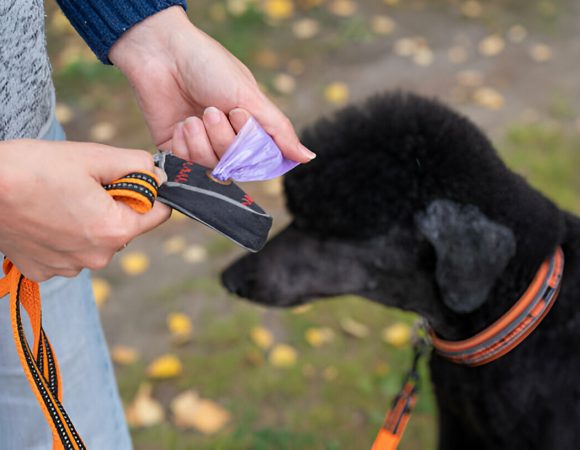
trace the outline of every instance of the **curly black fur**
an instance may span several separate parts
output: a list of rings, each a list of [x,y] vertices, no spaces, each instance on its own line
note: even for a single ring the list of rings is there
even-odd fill
[[[362,106],[346,108],[330,120],[322,120],[305,132],[303,141],[319,155],[316,160],[291,172],[285,183],[288,206],[294,220],[290,227],[272,240],[261,254],[245,257],[225,272],[223,281],[232,292],[272,306],[286,306],[305,302],[317,297],[353,292],[383,304],[415,311],[426,317],[440,335],[449,339],[464,339],[485,328],[507,311],[524,292],[541,263],[561,244],[565,254],[565,271],[559,300],[540,326],[516,350],[489,365],[473,368],[455,365],[435,355],[431,358],[431,373],[440,411],[440,449],[457,449],[580,449],[580,388],[577,377],[580,370],[580,219],[562,211],[505,166],[487,139],[470,121],[435,101],[408,94],[396,93],[375,97]]]

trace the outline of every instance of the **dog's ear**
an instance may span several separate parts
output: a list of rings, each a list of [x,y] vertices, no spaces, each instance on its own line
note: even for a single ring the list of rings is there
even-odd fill
[[[444,303],[456,313],[470,313],[483,304],[499,276],[505,269],[516,249],[516,242],[513,232],[507,227],[492,221],[472,205],[463,206],[448,200],[434,200],[424,212],[417,214],[415,219],[419,229],[436,250],[436,278]]]

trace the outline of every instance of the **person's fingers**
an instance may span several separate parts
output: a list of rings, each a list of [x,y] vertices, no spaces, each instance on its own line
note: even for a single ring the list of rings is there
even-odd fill
[[[145,171],[153,172],[154,166],[153,156],[145,150],[137,150],[121,149],[102,145],[90,144],[93,146],[90,158],[85,159],[88,172],[101,184],[107,184],[116,180],[132,172]]]
[[[171,152],[176,156],[183,159],[188,160],[189,158],[189,154],[187,145],[184,133],[184,122],[179,122],[175,127],[173,135],[171,142]]]
[[[317,155],[300,143],[299,139],[289,119],[263,94],[260,91],[258,99],[253,101],[253,107],[246,107],[252,114],[268,134],[270,134],[273,138],[286,158],[302,163],[310,162]]]
[[[203,121],[214,152],[220,157],[222,156],[235,138],[235,133],[227,118],[223,112],[214,107],[209,107],[205,109],[203,116]]]
[[[156,201],[153,207],[148,213],[137,215],[133,213],[131,216],[133,220],[133,227],[129,231],[132,237],[129,241],[136,237],[149,231],[155,228],[168,220],[171,215],[171,208],[166,205]]]
[[[184,123],[184,134],[189,156],[188,160],[209,168],[213,167],[217,164],[218,159],[212,148],[211,144],[204,127],[204,123],[198,117],[188,117]]]
[[[236,108],[230,111],[228,116],[231,124],[237,135],[243,127],[250,118],[251,116],[249,112],[244,109],[240,108]]]

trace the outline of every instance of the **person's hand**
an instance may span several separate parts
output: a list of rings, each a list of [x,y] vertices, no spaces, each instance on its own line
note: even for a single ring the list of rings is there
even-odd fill
[[[99,269],[105,267],[116,252],[137,236],[155,227],[166,220],[170,214],[169,208],[157,202],[151,211],[142,215],[112,198],[101,186],[132,172],[144,170],[156,172],[159,177],[164,175],[154,165],[152,156],[144,151],[120,149],[97,144],[28,140],[0,141],[0,251],[8,257],[25,276],[35,281],[43,281],[57,275],[72,277],[84,268]]]
[[[289,120],[260,90],[250,71],[236,58],[217,42],[191,24],[186,14],[181,7],[175,6],[159,12],[133,27],[122,36],[110,51],[109,58],[128,78],[136,92],[137,98],[155,142],[162,150],[175,150],[175,143],[185,131],[185,143],[200,141],[191,145],[197,148],[190,149],[188,159],[206,166],[215,165],[223,147],[230,143],[233,138],[232,132],[214,133],[217,137],[215,141],[205,142],[203,124],[208,130],[228,129],[227,118],[221,111],[228,113],[241,114],[240,109],[254,116],[264,129],[272,136],[287,158],[300,162],[306,162],[316,156],[301,144]]]

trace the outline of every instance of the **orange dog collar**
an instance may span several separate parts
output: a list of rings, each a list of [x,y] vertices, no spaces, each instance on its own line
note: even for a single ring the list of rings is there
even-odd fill
[[[552,256],[542,264],[527,290],[511,309],[493,324],[471,338],[460,341],[448,341],[440,338],[427,326],[428,340],[437,353],[454,363],[477,367],[494,361],[516,348],[542,321],[554,304],[560,291],[564,268],[564,253],[559,246]],[[415,354],[412,367],[407,376],[400,392],[395,399],[375,440],[372,450],[396,450],[405,430],[415,403],[418,386],[417,364],[419,359],[425,354],[425,340],[416,340],[415,345]]]

